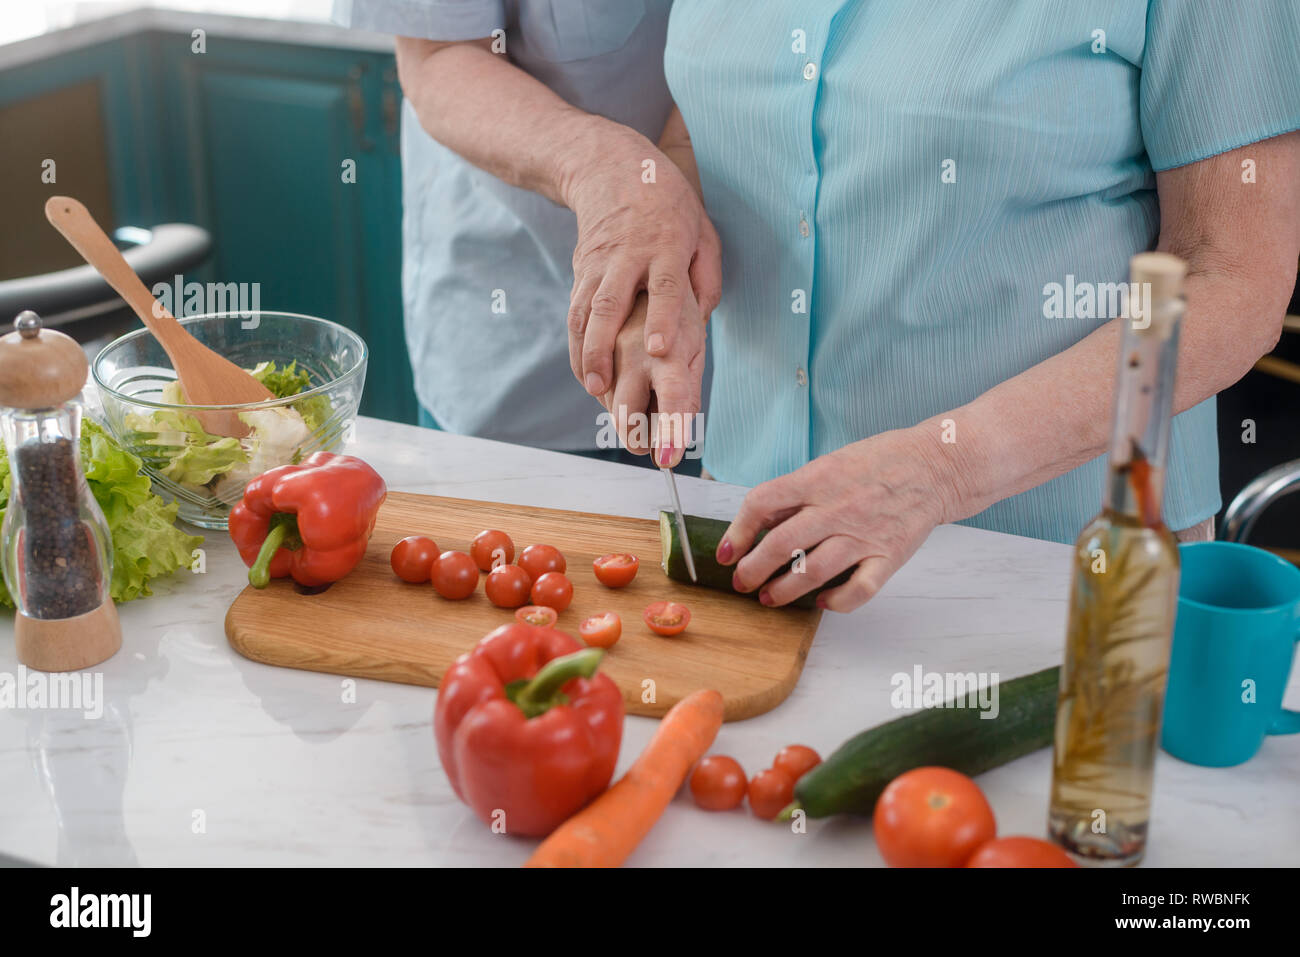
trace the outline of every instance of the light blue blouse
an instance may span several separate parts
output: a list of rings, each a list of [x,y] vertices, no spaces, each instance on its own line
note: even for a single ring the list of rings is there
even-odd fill
[[[709,210],[723,242],[724,293],[710,326],[715,367],[703,464],[720,480],[753,486],[851,442],[952,409],[1085,337],[1110,317],[1045,318],[1045,285],[1126,280],[1130,255],[1153,246],[1160,230],[1154,171],[1179,166],[1300,127],[1300,4],[1292,0],[942,0],[933,4],[911,0],[676,0],[670,20],[664,70],[690,131]],[[1069,542],[1100,506],[1104,457],[983,511],[969,525]],[[1215,407],[1211,399],[1175,418],[1164,518],[1173,529],[1194,525],[1219,509]]]

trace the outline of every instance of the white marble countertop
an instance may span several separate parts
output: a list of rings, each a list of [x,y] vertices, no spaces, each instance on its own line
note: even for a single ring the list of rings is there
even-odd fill
[[[388,53],[393,52],[392,36],[345,28],[330,22],[331,0],[91,0],[48,0],[7,11],[0,21],[0,70],[64,54],[92,44],[152,30],[187,34],[203,28],[209,36]]]
[[[517,865],[527,858],[535,842],[492,833],[456,800],[440,767],[430,728],[435,690],[359,680],[356,704],[342,704],[339,677],[274,668],[243,659],[227,645],[221,622],[246,577],[244,567],[223,533],[207,541],[207,573],[160,581],[154,597],[122,605],[124,648],[103,666],[106,713],[96,721],[68,711],[15,710],[0,717],[0,853],[51,865]],[[787,743],[806,743],[827,754],[857,731],[896,716],[889,703],[889,676],[900,671],[994,671],[1007,678],[1057,663],[1063,644],[1068,547],[955,526],[941,527],[874,601],[850,616],[826,614],[792,697],[769,714],[724,726],[712,751],[733,755],[753,774]],[[662,505],[663,482],[656,472],[363,419],[354,451],[375,464],[392,489],[648,517]],[[1254,761],[1233,770],[1202,769],[1160,754],[1148,866],[1295,865],[1300,854],[1300,823],[1294,799],[1300,779],[1300,739],[1270,738]],[[745,810],[719,814],[697,810],[684,790],[628,863],[636,865],[879,865],[867,820],[812,821],[804,835],[754,818]],[[980,777],[1003,834],[1043,834],[1051,752],[1044,750]],[[744,490],[682,477],[681,490],[687,511],[730,518]],[[655,725],[652,719],[628,717],[618,773],[640,752]],[[0,672],[17,673],[10,617],[0,618]],[[1293,678],[1287,701],[1300,702],[1300,679]]]

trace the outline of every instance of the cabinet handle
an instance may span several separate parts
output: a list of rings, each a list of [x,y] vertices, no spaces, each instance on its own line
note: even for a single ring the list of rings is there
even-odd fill
[[[373,147],[373,142],[365,135],[366,119],[364,99],[359,81],[365,69],[362,65],[354,65],[349,71],[348,104],[353,130],[362,151],[370,151]]]
[[[382,100],[383,121],[386,134],[391,137],[397,137],[399,128],[398,111],[398,99],[396,90],[392,86],[388,86],[384,89]]]

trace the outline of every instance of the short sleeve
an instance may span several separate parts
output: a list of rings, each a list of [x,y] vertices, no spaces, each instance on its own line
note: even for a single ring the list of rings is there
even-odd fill
[[[442,41],[459,41],[479,39],[490,36],[494,30],[505,28],[504,0],[334,0],[331,19],[338,24],[355,29]]]
[[[1152,168],[1158,171],[1180,166],[1300,128],[1300,0],[1149,0],[1140,92],[1140,112],[1143,137]]]

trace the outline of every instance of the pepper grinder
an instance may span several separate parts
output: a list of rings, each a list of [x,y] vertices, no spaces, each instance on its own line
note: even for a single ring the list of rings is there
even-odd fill
[[[11,487],[8,506],[0,532],[0,568],[18,609],[15,624],[15,642],[18,661],[38,671],[61,672],[88,668],[111,657],[121,646],[121,626],[109,591],[112,549],[108,527],[80,468],[79,443],[81,408],[77,398],[87,378],[88,362],[80,346],[70,336],[44,328],[36,313],[24,310],[14,321],[14,331],[0,339],[0,432],[8,453]]]

